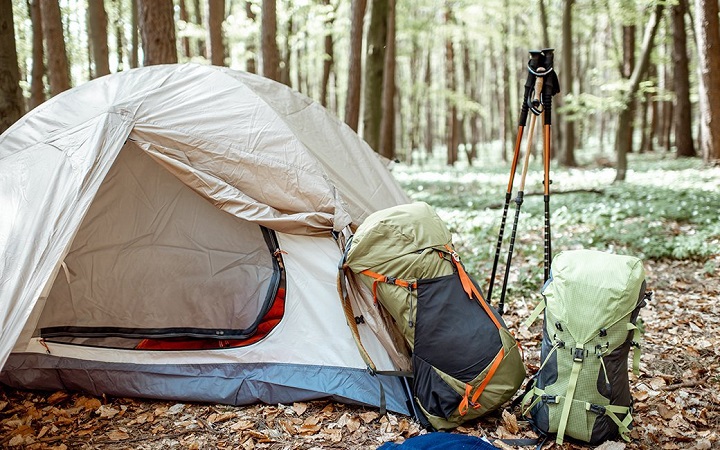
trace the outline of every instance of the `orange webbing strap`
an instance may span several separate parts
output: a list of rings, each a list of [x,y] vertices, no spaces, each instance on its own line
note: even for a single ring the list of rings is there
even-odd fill
[[[471,405],[475,409],[480,408],[481,405],[478,400],[486,387],[489,383],[497,370],[505,355],[503,347],[501,348],[498,354],[495,358],[487,374],[481,383],[477,388],[474,394],[470,397],[472,391],[472,387],[470,384],[466,384],[465,393],[458,407],[458,411],[461,416],[465,416]]]
[[[457,269],[464,290],[471,299],[474,295],[479,303],[499,330],[502,326],[495,316],[493,312],[487,304],[464,269],[459,256],[449,244],[446,244],[445,247],[450,254],[452,258],[451,258]]]
[[[471,384],[466,384],[465,389],[465,393],[461,402],[458,407],[458,411],[461,416],[465,416],[468,411],[469,407],[469,400],[472,388]]]
[[[501,348],[494,361],[488,373],[478,388],[473,395],[471,402],[475,408],[481,406],[477,402],[481,395],[484,390],[494,375],[503,359],[504,359],[505,353],[503,348]]]
[[[338,270],[337,286],[338,292],[346,318],[346,322],[351,330],[352,335],[358,348],[360,355],[370,370],[374,373],[378,370],[370,357],[370,356],[364,347],[361,341],[357,324],[347,290],[345,278],[345,270],[347,270],[347,266],[343,264]]]
[[[370,277],[375,280],[372,286],[373,299],[377,304],[377,283],[384,283],[391,284],[412,290],[417,289],[417,282],[412,282],[383,275],[377,273],[366,269],[359,273]]]

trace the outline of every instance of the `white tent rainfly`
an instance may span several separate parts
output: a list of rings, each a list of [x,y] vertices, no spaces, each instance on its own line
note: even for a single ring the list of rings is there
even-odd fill
[[[407,414],[405,390],[399,378],[369,374],[349,329],[337,290],[337,268],[347,236],[369,213],[408,201],[380,158],[350,129],[316,103],[282,85],[259,76],[211,66],[169,65],[143,68],[99,78],[57,96],[26,115],[0,138],[0,381],[15,387],[82,390],[107,395],[242,404],[255,402],[280,403],[323,398],[368,405],[380,405],[380,379],[389,409]],[[380,371],[408,370],[408,357],[372,302],[372,294],[358,283],[351,291],[354,313],[363,318],[359,330],[365,348]]]

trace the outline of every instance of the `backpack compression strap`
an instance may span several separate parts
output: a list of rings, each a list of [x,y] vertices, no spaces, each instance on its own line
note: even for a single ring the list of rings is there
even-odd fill
[[[372,287],[373,298],[376,304],[378,300],[377,295],[377,283],[385,283],[394,285],[402,287],[407,289],[411,291],[417,289],[417,282],[404,280],[380,274],[366,269],[359,273],[370,277],[374,279]]]
[[[482,382],[477,388],[474,394],[470,397],[472,391],[472,387],[470,384],[466,384],[466,390],[463,399],[458,407],[458,411],[462,417],[468,412],[470,404],[475,409],[482,407],[478,402],[478,401],[485,388],[491,380],[505,356],[505,353],[502,347],[496,356],[491,367]]]

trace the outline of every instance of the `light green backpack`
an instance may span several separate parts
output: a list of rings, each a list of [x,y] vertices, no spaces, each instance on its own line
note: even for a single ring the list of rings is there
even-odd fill
[[[544,299],[528,321],[532,321],[544,311],[544,320],[540,370],[531,381],[522,403],[523,411],[536,431],[545,435],[555,435],[559,444],[567,437],[595,445],[620,436],[627,440],[632,421],[632,401],[628,373],[628,357],[630,349],[634,349],[634,370],[638,370],[640,329],[636,323],[640,310],[652,296],[645,291],[645,275],[641,259],[588,250],[573,250],[559,253],[552,262],[551,276],[541,291]]]

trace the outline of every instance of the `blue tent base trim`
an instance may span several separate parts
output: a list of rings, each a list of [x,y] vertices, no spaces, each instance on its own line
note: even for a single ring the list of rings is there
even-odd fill
[[[138,364],[101,362],[30,353],[11,354],[0,375],[0,383],[24,389],[84,391],[98,396],[105,395],[191,402],[204,402],[234,405],[245,405],[260,402],[268,404],[290,404],[294,402],[327,399],[344,403],[380,407],[380,381],[384,389],[387,409],[405,415],[410,415],[406,404],[407,396],[400,377],[370,374],[366,369],[294,364],[268,363],[182,364]]]

